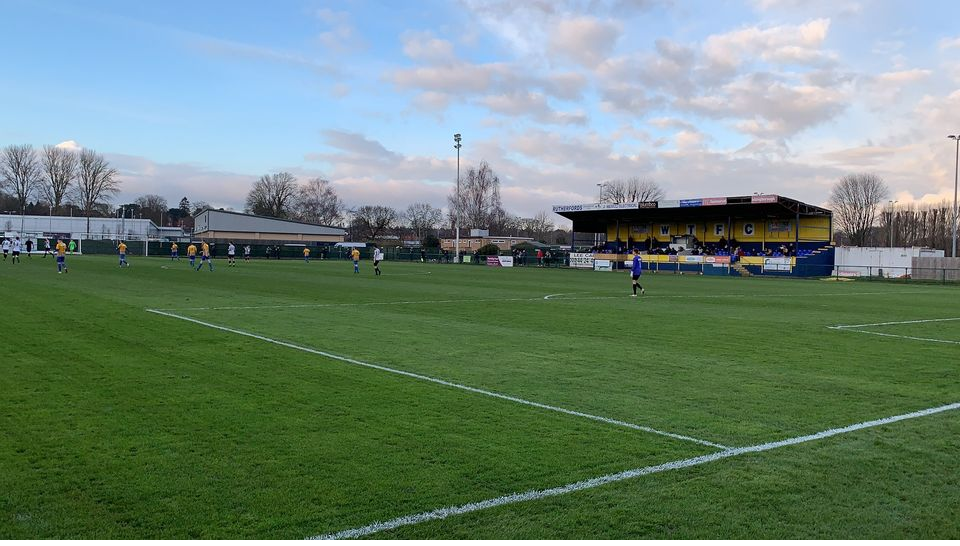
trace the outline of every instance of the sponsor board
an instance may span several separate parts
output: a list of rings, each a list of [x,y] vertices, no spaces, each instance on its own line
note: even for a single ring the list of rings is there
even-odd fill
[[[755,195],[751,197],[751,203],[755,204],[762,203],[778,203],[778,196],[771,194],[766,194],[764,195]]]
[[[676,208],[680,207],[680,200],[662,200],[658,202],[658,208]]]
[[[594,255],[591,253],[571,253],[569,256],[569,265],[573,268],[581,268],[592,269],[594,266]]]
[[[590,204],[562,205],[554,205],[552,208],[554,213],[573,212],[608,210],[624,210],[637,209],[641,207],[641,203],[592,203]],[[648,206],[644,206],[644,208],[653,208]]]
[[[641,202],[637,203],[638,207],[638,208],[643,209],[658,208],[658,202],[654,201],[649,201],[647,202]]]
[[[699,207],[703,205],[703,199],[685,199],[680,201],[679,207]]]
[[[720,198],[705,198],[701,201],[703,201],[703,206],[710,206],[727,205],[727,197],[722,197]]]
[[[493,267],[513,267],[513,256],[487,256],[487,265]]]
[[[779,232],[790,232],[790,221],[772,221],[768,223],[768,231],[772,233]]]
[[[594,271],[613,271],[613,263],[611,260],[603,259],[595,259],[594,262]]]
[[[703,260],[707,263],[718,264],[731,264],[731,256],[705,256]]]
[[[787,257],[777,257],[773,258],[764,258],[763,263],[763,271],[791,271],[791,258]]]
[[[687,256],[682,256],[684,263],[703,263],[703,256],[697,255],[689,255]]]

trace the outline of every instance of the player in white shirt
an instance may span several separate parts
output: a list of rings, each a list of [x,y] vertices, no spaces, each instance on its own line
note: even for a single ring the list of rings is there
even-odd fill
[[[6,260],[10,249],[10,242],[8,239],[4,238],[2,242],[2,248],[4,262]]]
[[[230,241],[228,248],[227,255],[228,253],[228,266],[236,266],[235,255],[236,249],[234,244]]]
[[[383,258],[383,252],[379,247],[375,247],[374,254],[374,263],[375,273],[377,276],[381,275],[381,271],[379,265]]]
[[[12,245],[12,263],[19,263],[20,261],[21,245],[21,241],[19,237],[16,237]]]

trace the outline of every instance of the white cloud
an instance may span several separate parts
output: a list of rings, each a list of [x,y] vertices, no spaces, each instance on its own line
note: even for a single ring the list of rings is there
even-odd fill
[[[453,63],[456,59],[453,46],[449,41],[437,38],[428,32],[408,32],[401,36],[401,41],[403,45],[403,51],[406,56],[414,60],[429,63]]]
[[[581,112],[557,112],[550,107],[544,94],[537,93],[519,93],[487,95],[479,101],[492,111],[509,116],[528,116],[541,123],[583,125],[587,122],[587,116]]]
[[[938,44],[940,49],[943,50],[955,48],[960,48],[960,37],[954,37],[952,38],[944,38],[940,40]]]
[[[715,94],[678,101],[677,106],[717,119],[741,119],[735,126],[742,132],[761,137],[777,137],[788,136],[833,119],[848,106],[849,97],[843,89],[803,85],[793,85],[783,82],[768,74],[752,74],[738,79],[724,86]]]
[[[877,76],[877,80],[883,83],[898,85],[920,81],[927,78],[932,74],[932,70],[922,69],[911,69],[898,71],[882,73]]]
[[[577,63],[589,68],[595,67],[605,60],[619,38],[622,31],[622,25],[614,21],[602,21],[592,17],[574,17],[560,20],[551,33],[549,39],[548,48],[549,52],[572,60]]]
[[[72,151],[78,151],[82,150],[82,146],[79,145],[76,141],[72,140],[67,140],[57,144],[55,147],[57,148],[66,149]]]
[[[799,25],[786,25],[764,28],[753,26],[726,33],[713,35],[707,38],[703,47],[704,54],[709,62],[724,67],[734,68],[753,58],[759,58],[769,62],[781,64],[821,64],[834,58],[832,54],[820,50],[830,28],[830,19],[821,18]]]

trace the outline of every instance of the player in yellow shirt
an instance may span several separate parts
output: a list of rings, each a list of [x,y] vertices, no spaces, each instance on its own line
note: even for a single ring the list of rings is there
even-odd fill
[[[191,268],[195,266],[195,261],[197,253],[197,248],[195,244],[191,243],[187,249],[187,253]]]
[[[303,251],[304,261],[309,264],[310,253],[310,251],[309,247],[305,247]]]
[[[65,258],[67,247],[62,240],[58,239],[55,247],[56,251],[56,258],[58,273],[63,273],[67,272],[67,266],[65,262]]]
[[[210,271],[213,271],[213,267],[212,260],[210,254],[210,248],[208,242],[202,242],[200,255],[201,257],[201,262],[199,266],[197,266],[197,271],[201,270],[204,263],[207,263]]]
[[[125,266],[129,267],[129,263],[127,262],[126,257],[127,245],[122,241],[120,241],[118,246],[119,258],[120,262],[119,264],[121,268]]]
[[[359,273],[359,265],[360,253],[358,249],[354,248],[351,253],[351,257],[353,261],[354,269],[355,274]]]
[[[178,249],[179,248],[176,242],[171,243],[171,261],[175,259],[178,261],[180,261]]]

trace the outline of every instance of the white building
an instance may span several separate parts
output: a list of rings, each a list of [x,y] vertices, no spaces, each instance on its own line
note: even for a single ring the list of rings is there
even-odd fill
[[[850,247],[840,246],[835,249],[835,269],[834,274],[838,276],[855,277],[880,276],[890,278],[912,277],[913,258],[921,258],[944,257],[944,250],[917,247]]]
[[[0,232],[33,237],[60,236],[72,239],[117,239],[134,240],[155,239],[163,237],[178,237],[183,235],[181,228],[159,228],[149,219],[100,218],[90,217],[89,222],[89,233],[87,233],[88,221],[86,217],[76,216],[7,215],[0,215]]]
[[[341,228],[235,212],[207,209],[194,216],[194,236],[199,238],[241,241],[288,242],[314,242],[339,243],[345,240],[346,231]]]

